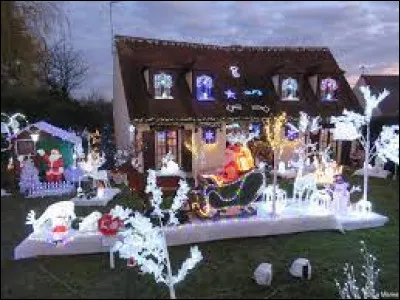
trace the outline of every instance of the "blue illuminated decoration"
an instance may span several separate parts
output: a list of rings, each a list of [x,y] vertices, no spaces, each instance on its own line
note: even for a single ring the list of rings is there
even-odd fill
[[[282,83],[282,100],[287,101],[297,101],[299,100],[298,95],[298,85],[297,80],[289,77],[289,78],[284,79]]]
[[[236,99],[236,93],[229,89],[230,90],[227,90],[224,92],[228,100],[229,99]]]
[[[196,81],[197,93],[197,99],[201,101],[208,100],[214,100],[213,93],[213,80],[210,76],[204,75],[202,75],[197,77]]]
[[[293,124],[289,123],[287,123],[285,127],[285,136],[288,140],[292,141],[298,138],[299,138],[299,130]]]
[[[245,90],[244,93],[245,95],[250,96],[254,95],[258,96],[262,96],[263,94],[261,90],[257,89],[253,89],[251,90]]]
[[[216,141],[216,132],[215,128],[203,128],[202,130],[203,136],[203,140],[204,140],[206,144],[214,144]]]
[[[261,124],[259,123],[251,123],[249,126],[249,131],[254,134],[255,134],[256,137],[259,138],[261,134]]]

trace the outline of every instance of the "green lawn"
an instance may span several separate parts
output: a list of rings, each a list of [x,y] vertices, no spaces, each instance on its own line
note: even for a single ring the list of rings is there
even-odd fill
[[[309,232],[269,237],[228,240],[198,244],[205,259],[188,275],[185,281],[178,284],[176,290],[177,298],[281,298],[339,298],[334,283],[334,278],[342,278],[342,266],[347,260],[358,267],[362,266],[359,251],[359,241],[364,240],[371,251],[376,255],[381,270],[380,283],[381,291],[392,292],[399,292],[399,181],[370,179],[370,199],[373,203],[375,211],[388,216],[390,220],[387,225],[381,228],[352,231],[345,234],[333,231]],[[46,257],[16,261],[12,260],[14,247],[24,239],[31,230],[24,222],[28,210],[35,209],[39,216],[51,201],[44,199],[24,199],[19,196],[1,198],[1,298],[8,298],[140,298],[161,299],[169,298],[167,287],[155,284],[153,278],[147,275],[139,275],[135,268],[127,268],[125,260],[116,259],[116,269],[110,271],[107,253],[74,256]],[[307,257],[312,263],[312,280],[302,281],[291,277],[288,270],[292,260],[298,257]],[[273,278],[271,287],[259,287],[252,279],[253,270],[262,262],[269,262],[273,264]],[[188,255],[189,245],[185,246],[170,247],[172,262],[176,269]],[[136,207],[140,200],[124,192],[106,208],[99,209],[104,212],[118,203]],[[84,208],[78,207],[76,211],[78,216],[85,215],[96,208]]]

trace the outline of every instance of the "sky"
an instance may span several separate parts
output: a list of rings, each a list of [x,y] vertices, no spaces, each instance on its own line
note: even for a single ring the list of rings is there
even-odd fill
[[[355,83],[361,73],[360,66],[364,65],[366,74],[399,74],[399,2],[395,1],[328,1],[313,2],[287,1],[244,2],[238,1],[204,1],[192,2],[170,1],[113,1],[112,10],[113,28],[114,34],[141,37],[224,45],[289,46],[325,46],[330,48],[351,85]],[[95,93],[112,100],[112,73],[111,34],[109,1],[65,1],[63,7],[70,24],[69,36],[75,49],[81,51],[89,66],[89,74],[81,89],[74,93],[79,97]]]

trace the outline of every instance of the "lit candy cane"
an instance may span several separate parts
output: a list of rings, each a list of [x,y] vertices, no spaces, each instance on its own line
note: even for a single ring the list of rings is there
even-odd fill
[[[239,78],[240,76],[239,72],[238,74],[239,68],[240,67],[234,66],[230,66],[230,69],[233,77],[235,78]]]

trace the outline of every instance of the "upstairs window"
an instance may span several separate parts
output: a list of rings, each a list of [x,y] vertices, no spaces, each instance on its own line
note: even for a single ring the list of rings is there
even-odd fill
[[[293,78],[290,77],[283,80],[281,90],[281,99],[284,101],[299,101],[298,84],[297,80]]]
[[[213,78],[207,75],[201,75],[196,78],[196,91],[197,100],[202,101],[214,100],[213,89]]]
[[[321,81],[320,87],[321,95],[321,101],[326,102],[337,101],[337,92],[338,88],[337,81],[334,79],[330,78],[326,78]]]
[[[173,81],[171,75],[163,73],[159,73],[154,75],[154,83],[155,95],[155,99],[173,99],[172,92]]]

